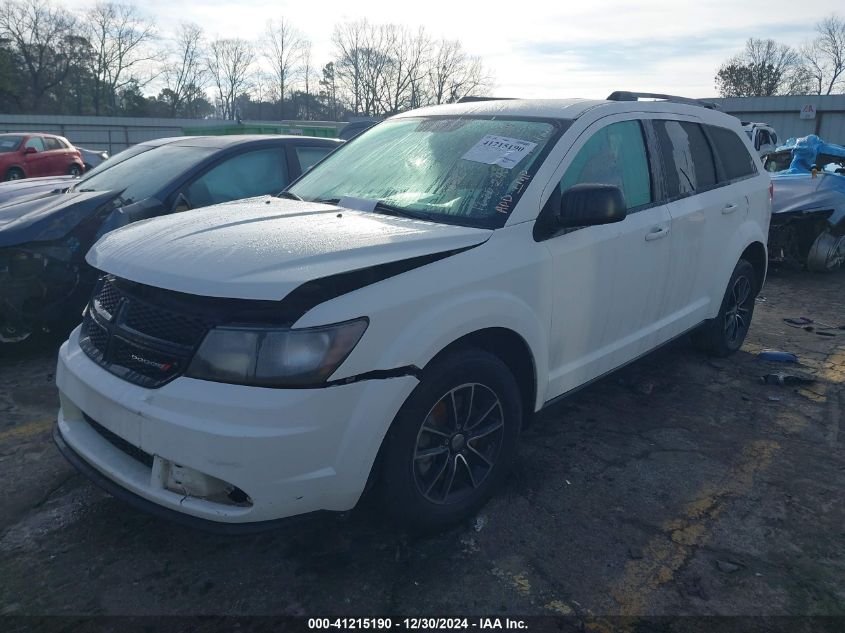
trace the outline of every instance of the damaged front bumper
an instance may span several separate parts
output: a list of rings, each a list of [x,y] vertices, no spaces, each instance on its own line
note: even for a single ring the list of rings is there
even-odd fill
[[[97,365],[80,349],[78,328],[59,350],[56,377],[60,400],[57,428],[59,446],[70,461],[104,487],[137,506],[169,519],[181,515],[198,527],[219,527],[221,531],[254,531],[275,525],[274,520],[323,510],[343,512],[354,507],[364,489],[383,436],[400,407],[419,381],[411,376],[367,380],[322,388],[278,389],[226,384],[181,377],[155,390],[128,383]]]
[[[30,336],[33,332],[45,329],[62,322],[71,322],[79,319],[76,312],[79,302],[73,300],[86,293],[81,286],[80,266],[73,260],[73,253],[64,246],[37,245],[32,247],[24,246],[0,249],[0,343],[20,342]]]
[[[769,258],[771,262],[779,262],[804,267],[811,271],[822,272],[833,270],[845,264],[845,221],[841,221],[836,224],[831,223],[833,211],[825,211],[792,211],[773,214],[770,225],[769,236]]]

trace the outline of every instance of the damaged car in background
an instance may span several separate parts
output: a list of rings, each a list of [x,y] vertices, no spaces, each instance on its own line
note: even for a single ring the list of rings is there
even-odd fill
[[[810,271],[824,272],[839,268],[845,260],[845,147],[824,142],[816,134],[796,139],[792,138],[774,152],[765,157],[765,167],[772,175],[774,195],[769,241],[769,255],[771,261],[806,267]]]
[[[133,146],[85,176],[65,192],[44,196],[28,196],[0,207],[0,343],[20,342],[38,331],[67,328],[81,321],[81,312],[98,276],[85,262],[85,255],[93,243],[107,232],[136,221],[176,212],[245,198],[278,193],[303,172],[342,143],[336,140],[296,136],[219,136],[158,139]]]
[[[31,178],[0,182],[0,206],[27,197],[63,193],[77,181],[76,177],[65,175],[58,176]]]

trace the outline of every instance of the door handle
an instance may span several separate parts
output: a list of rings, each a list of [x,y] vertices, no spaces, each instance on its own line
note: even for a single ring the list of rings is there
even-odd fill
[[[723,215],[728,215],[733,213],[737,210],[738,206],[738,205],[734,203],[730,203],[723,207],[722,212]]]
[[[645,241],[651,241],[663,238],[669,233],[669,227],[667,226],[659,227],[661,226],[656,226],[651,229],[645,236]]]

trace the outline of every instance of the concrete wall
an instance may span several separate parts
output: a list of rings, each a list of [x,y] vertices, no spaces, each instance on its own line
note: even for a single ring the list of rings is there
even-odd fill
[[[765,122],[773,126],[778,133],[780,141],[784,141],[790,137],[799,137],[811,134],[816,134],[826,141],[845,146],[845,95],[832,95],[830,96],[785,96],[707,99],[718,104],[726,112],[734,115],[745,121],[754,121]],[[799,115],[803,107],[811,103],[816,109],[816,119],[801,119]]]
[[[130,146],[146,140],[183,135],[183,128],[212,127],[233,124],[235,122],[212,119],[186,119],[119,117],[28,115],[12,115],[0,114],[0,132],[9,132],[20,131],[53,133],[66,137],[75,145],[89,149],[106,150],[112,155]],[[296,125],[333,126],[339,130],[346,123],[306,121],[263,121],[259,122],[245,121],[246,125]]]

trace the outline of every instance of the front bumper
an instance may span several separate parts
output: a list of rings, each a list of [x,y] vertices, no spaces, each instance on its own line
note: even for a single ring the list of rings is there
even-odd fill
[[[57,443],[69,460],[110,489],[115,485],[128,493],[119,495],[142,506],[153,504],[170,512],[220,524],[240,524],[245,530],[272,527],[277,519],[323,510],[342,511],[351,509],[359,500],[385,433],[402,404],[418,382],[410,376],[360,382],[318,389],[272,389],[223,384],[181,377],[159,389],[146,389],[119,379],[90,360],[78,346],[78,327],[60,349],[56,375],[61,404],[57,425]],[[218,496],[206,496],[184,489],[176,492],[169,474],[174,469],[188,469],[200,478],[225,482],[248,495],[248,503],[230,503]]]
[[[45,248],[43,253],[39,250],[22,248],[0,248],[0,342],[15,342],[24,339],[34,331],[60,325],[65,321],[78,322],[80,313],[91,286],[85,284],[77,264],[53,256],[49,253],[62,250]]]

